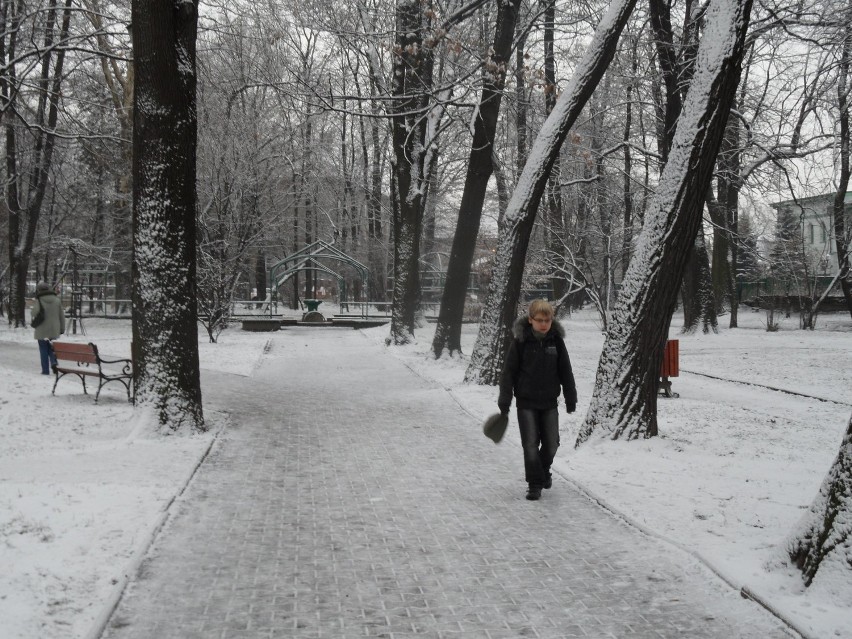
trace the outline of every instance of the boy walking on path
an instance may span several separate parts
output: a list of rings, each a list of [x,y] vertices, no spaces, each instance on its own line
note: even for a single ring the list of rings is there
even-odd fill
[[[527,500],[540,499],[542,488],[550,488],[552,484],[550,468],[559,445],[557,401],[561,390],[564,395],[567,412],[572,413],[576,410],[577,392],[569,357],[564,341],[565,330],[554,316],[554,309],[547,300],[534,300],[529,306],[528,316],[519,318],[513,326],[514,339],[510,346],[501,378],[498,405],[501,414],[508,415],[513,395],[517,400],[517,413],[524,456],[525,478],[528,483]]]

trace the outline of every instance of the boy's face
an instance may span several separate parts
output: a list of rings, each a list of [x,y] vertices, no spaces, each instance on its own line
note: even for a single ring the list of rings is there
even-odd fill
[[[552,317],[544,314],[545,313],[538,313],[533,317],[529,317],[529,323],[532,325],[533,329],[541,333],[545,333],[550,330],[552,322]]]

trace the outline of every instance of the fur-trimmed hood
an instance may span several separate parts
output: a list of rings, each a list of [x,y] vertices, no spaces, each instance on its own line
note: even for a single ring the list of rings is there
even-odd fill
[[[528,320],[528,315],[522,315],[513,323],[512,332],[515,338],[522,341],[529,337],[532,337],[532,327]],[[554,333],[564,339],[565,335],[565,330],[559,321],[554,316],[548,335]]]

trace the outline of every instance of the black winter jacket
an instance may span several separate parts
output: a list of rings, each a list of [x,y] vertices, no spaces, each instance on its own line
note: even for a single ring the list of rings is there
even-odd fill
[[[516,321],[513,327],[514,336],[508,352],[501,378],[498,405],[501,412],[508,412],[511,405],[513,393],[517,400],[517,408],[542,409],[552,409],[556,407],[561,388],[567,405],[571,411],[576,406],[577,394],[572,368],[564,340],[565,330],[555,318],[546,336],[541,340],[535,337],[527,317],[523,316]]]

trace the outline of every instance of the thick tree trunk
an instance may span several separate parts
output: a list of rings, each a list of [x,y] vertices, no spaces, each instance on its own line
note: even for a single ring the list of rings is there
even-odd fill
[[[489,291],[478,336],[465,377],[466,381],[492,385],[498,383],[507,349],[511,338],[510,327],[515,318],[527,249],[533,225],[553,164],[568,133],[605,72],[615,52],[619,37],[635,5],[635,0],[617,0],[612,4],[597,28],[591,43],[579,63],[570,82],[542,127],[513,194],[499,232],[497,249],[489,287]]]
[[[799,530],[788,543],[788,555],[801,572],[807,587],[822,577],[830,583],[852,583],[850,572],[852,565],[851,525],[852,517],[852,417],[850,417],[840,450],[822,485],[818,495],[799,525]]]
[[[161,427],[172,431],[187,427],[194,430],[204,430],[199,370],[196,296],[196,68],[197,0],[134,0],[132,4],[132,42],[136,66],[134,104],[133,163],[133,330],[134,376],[138,404],[152,408]]]
[[[419,301],[420,278],[419,272],[420,241],[422,218],[422,211],[419,198],[409,202],[404,196],[399,195],[399,201],[394,211],[394,282],[392,303],[393,307],[389,343],[398,344],[409,343],[413,338]],[[404,183],[400,189],[409,187]]]
[[[598,369],[591,406],[577,439],[577,446],[597,431],[600,437],[634,439],[657,435],[657,398],[659,374],[665,343],[685,264],[701,221],[705,196],[711,180],[716,157],[739,80],[745,39],[751,8],[751,0],[718,0],[709,6],[703,39],[698,51],[694,76],[681,113],[670,153],[651,209],[646,217],[636,250],[625,278],[608,330]]]
[[[388,343],[405,344],[413,340],[420,295],[419,261],[426,188],[426,153],[425,144],[427,105],[432,76],[431,50],[425,47],[423,40],[424,28],[430,20],[425,15],[427,7],[416,0],[398,0],[396,12],[396,44],[394,54],[392,125],[395,160],[392,167],[396,184],[398,201],[394,209],[394,277],[392,315]]]
[[[511,0],[499,3],[494,39],[490,56],[484,61],[483,76],[483,89],[476,118],[465,183],[449,260],[438,320],[432,346],[435,357],[440,357],[446,349],[450,354],[461,351],[461,330],[468,285],[488,182],[493,171],[493,145],[508,63],[520,0]]]

